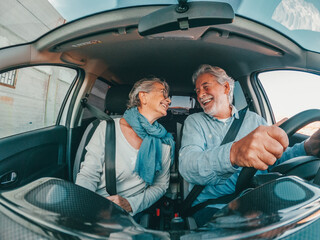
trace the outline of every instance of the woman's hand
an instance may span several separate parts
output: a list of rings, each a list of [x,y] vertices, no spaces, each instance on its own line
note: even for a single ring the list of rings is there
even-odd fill
[[[128,212],[132,212],[132,209],[130,203],[124,198],[119,195],[113,195],[108,197],[107,198],[107,199],[113,202],[121,207]]]

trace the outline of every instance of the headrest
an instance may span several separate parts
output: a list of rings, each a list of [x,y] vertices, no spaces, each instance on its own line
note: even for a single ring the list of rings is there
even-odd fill
[[[114,114],[123,115],[127,108],[127,102],[128,104],[130,90],[132,89],[132,86],[128,85],[117,85],[119,86],[114,86],[109,88],[106,95],[105,100],[105,111],[107,111],[110,115],[110,113]]]

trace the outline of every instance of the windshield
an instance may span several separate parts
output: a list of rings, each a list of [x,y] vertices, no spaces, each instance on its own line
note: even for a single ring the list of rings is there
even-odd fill
[[[104,11],[134,6],[151,5],[163,5],[176,4],[178,0],[91,0],[35,0],[31,1],[25,0],[12,0],[8,1],[0,1],[0,48],[8,46],[32,41],[49,31],[68,22],[93,14]],[[237,15],[251,19],[264,24],[280,32],[290,38],[304,48],[313,51],[320,52],[320,0],[224,0],[220,0],[220,2],[226,2],[231,5]]]

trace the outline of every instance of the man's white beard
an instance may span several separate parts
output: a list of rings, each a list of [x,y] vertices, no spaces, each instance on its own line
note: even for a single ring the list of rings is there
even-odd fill
[[[206,114],[213,116],[218,115],[216,114],[220,111],[219,110],[216,105],[217,105],[215,101],[214,104],[210,107],[212,108],[206,109],[204,110]]]
[[[220,108],[224,105],[222,100],[221,99],[221,98],[217,99],[213,99],[213,104],[210,108],[206,109],[204,109],[204,112],[209,115],[214,116],[216,116],[222,109]]]

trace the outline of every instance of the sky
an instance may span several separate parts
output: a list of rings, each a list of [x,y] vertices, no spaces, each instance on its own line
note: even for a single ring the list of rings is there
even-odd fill
[[[88,14],[96,12],[101,11],[101,9],[105,9],[114,8],[117,4],[117,0],[48,0],[57,10],[67,21],[70,21],[79,17],[79,16],[88,15]]]
[[[116,7],[118,8],[122,6],[133,5],[141,5],[152,2],[152,0],[48,0],[65,19],[69,21],[76,19],[84,15],[89,15],[92,13],[100,12],[103,9],[112,9]],[[153,0],[156,2],[160,2],[164,4],[169,3],[177,3],[179,0]]]

